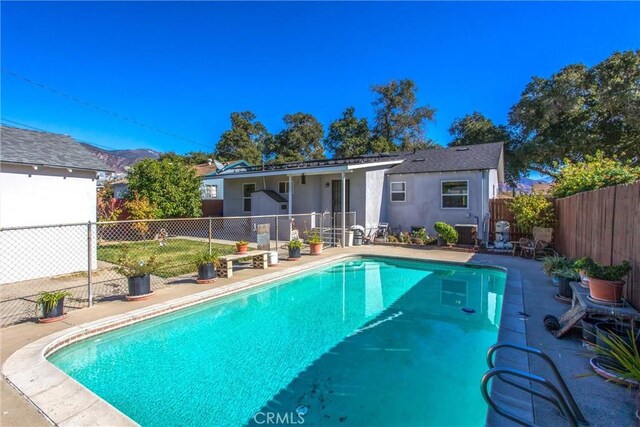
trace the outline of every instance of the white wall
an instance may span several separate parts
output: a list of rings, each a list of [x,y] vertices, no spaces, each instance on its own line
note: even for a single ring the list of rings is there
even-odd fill
[[[1,164],[0,169],[0,227],[6,227],[87,222],[96,220],[96,189],[95,172],[85,171],[74,171],[70,173],[63,169],[55,169],[40,167],[36,172],[30,167]]]
[[[1,164],[0,169],[0,228],[93,222],[96,220],[96,189],[95,172],[83,171],[74,171],[70,173],[64,169],[54,169],[41,167],[36,172],[31,167]],[[88,228],[85,224],[78,226],[61,226],[20,230],[0,230],[0,283],[5,283],[88,270]],[[94,242],[92,266],[97,267],[96,247]]]
[[[433,228],[434,222],[443,221],[451,225],[460,224],[475,224],[477,220],[481,224],[487,201],[486,186],[483,190],[482,171],[470,171],[468,172],[429,173],[411,174],[398,174],[388,175],[385,183],[384,196],[387,207],[387,220],[392,228],[399,228],[403,231],[410,231],[412,226],[425,227],[430,236],[436,233]],[[468,208],[442,208],[441,201],[441,181],[468,180]],[[391,182],[406,182],[406,202],[390,202],[389,187]]]

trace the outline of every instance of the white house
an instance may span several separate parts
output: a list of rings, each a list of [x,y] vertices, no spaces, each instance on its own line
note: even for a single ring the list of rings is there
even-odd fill
[[[328,211],[335,214],[355,212],[355,222],[367,228],[377,227],[380,222],[388,222],[391,228],[400,231],[410,231],[412,227],[425,227],[432,235],[434,222],[442,221],[452,224],[473,224],[477,226],[480,237],[486,241],[489,228],[489,199],[497,195],[499,185],[504,182],[504,156],[502,143],[490,143],[463,147],[443,148],[349,158],[299,162],[248,167],[217,172],[216,176],[224,179],[225,203],[224,216],[291,214]],[[270,198],[273,202],[265,203],[266,198]]]
[[[98,171],[111,171],[106,165],[70,136],[1,126],[0,137],[0,283],[10,282],[86,270],[88,263],[87,251],[88,221],[96,222],[96,183]],[[16,229],[15,227],[49,226],[45,227]],[[95,264],[95,246],[93,251]]]

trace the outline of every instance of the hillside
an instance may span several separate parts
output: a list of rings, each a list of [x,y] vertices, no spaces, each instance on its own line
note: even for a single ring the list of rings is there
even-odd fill
[[[90,151],[97,157],[104,161],[108,165],[112,167],[119,173],[125,172],[125,168],[134,164],[141,160],[148,158],[157,159],[162,153],[154,150],[138,148],[140,149],[110,150],[105,150],[86,143],[81,144]]]

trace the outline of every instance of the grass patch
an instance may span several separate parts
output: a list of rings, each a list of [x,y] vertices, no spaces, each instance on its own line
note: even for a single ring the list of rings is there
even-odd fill
[[[162,247],[157,240],[134,242],[127,242],[98,246],[97,255],[98,260],[116,264],[122,256],[123,251],[126,247],[131,257],[145,259],[155,256],[158,267],[154,270],[153,274],[163,278],[168,278],[196,272],[195,258],[208,250],[209,246],[208,242],[183,239],[167,239]],[[234,254],[236,250],[235,245],[214,244],[211,249],[217,250],[220,255]]]

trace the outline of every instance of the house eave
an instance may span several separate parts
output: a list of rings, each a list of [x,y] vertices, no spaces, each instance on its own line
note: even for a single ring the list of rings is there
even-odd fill
[[[80,171],[103,172],[115,172],[115,169],[92,168],[80,167],[69,165],[58,165],[41,163],[33,162],[21,162],[5,160],[0,160],[0,165],[2,164],[22,166],[31,167],[37,167],[57,169],[70,169]]]
[[[227,179],[264,177],[273,176],[281,176],[320,175],[333,174],[343,172],[349,172],[356,169],[371,168],[400,164],[403,160],[393,160],[395,161],[376,162],[361,164],[343,165],[327,167],[296,168],[271,171],[247,172],[242,171],[222,173],[215,175],[208,175],[209,179],[213,177]]]

